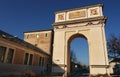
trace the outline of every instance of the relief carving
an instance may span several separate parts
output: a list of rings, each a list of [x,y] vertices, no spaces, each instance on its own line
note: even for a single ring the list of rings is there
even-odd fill
[[[64,14],[60,14],[59,16],[58,14],[58,20],[64,20]]]
[[[85,11],[79,11],[75,12],[69,13],[69,19],[79,18],[84,17],[86,16]]]
[[[98,9],[96,7],[95,9],[91,9],[90,11],[90,15],[98,15]]]

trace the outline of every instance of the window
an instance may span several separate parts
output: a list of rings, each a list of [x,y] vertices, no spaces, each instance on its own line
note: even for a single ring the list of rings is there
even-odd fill
[[[27,40],[29,37],[29,33],[27,36]]]
[[[0,63],[3,63],[4,61],[4,59],[6,51],[6,47],[0,46]]]
[[[36,38],[39,38],[39,34],[36,34]]]
[[[39,60],[39,66],[43,65],[42,64],[42,57],[40,57]]]
[[[29,55],[30,54],[26,53],[25,54],[24,64],[27,65]]]
[[[10,48],[8,52],[7,61],[7,63],[12,63],[12,62],[14,51],[15,50]]]
[[[42,57],[42,68],[44,64],[44,57]]]
[[[29,63],[29,65],[32,65],[33,54],[30,54]]]
[[[38,44],[35,44],[35,46],[38,46]]]
[[[48,36],[48,34],[46,32],[45,35],[46,39]]]

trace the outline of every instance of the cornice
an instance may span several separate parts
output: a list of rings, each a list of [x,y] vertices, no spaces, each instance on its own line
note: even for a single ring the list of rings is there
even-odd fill
[[[95,5],[85,6],[78,8],[76,8],[65,10],[55,12],[55,14],[63,12],[66,12],[76,10],[85,9],[94,7],[98,6],[102,6],[103,8],[103,4],[97,4]]]
[[[72,24],[83,23],[88,22],[88,24],[93,24],[90,22],[95,21],[101,21],[98,23],[105,23],[105,22],[107,18],[106,16],[100,16],[98,17],[91,18],[83,19],[76,20],[68,21],[60,22],[56,22],[52,24],[55,28],[56,27],[60,25],[65,25]]]

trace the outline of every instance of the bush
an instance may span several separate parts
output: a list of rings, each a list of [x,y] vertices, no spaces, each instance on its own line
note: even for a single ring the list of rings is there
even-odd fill
[[[36,75],[32,70],[28,70],[25,74],[25,77],[36,77]]]

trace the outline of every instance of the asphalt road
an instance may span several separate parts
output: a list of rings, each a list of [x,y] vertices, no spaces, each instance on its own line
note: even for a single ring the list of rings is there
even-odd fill
[[[77,73],[73,76],[71,77],[88,77],[89,73],[83,73],[79,72]]]
[[[88,75],[83,74],[79,74],[79,73],[73,76],[74,77],[88,77]]]

